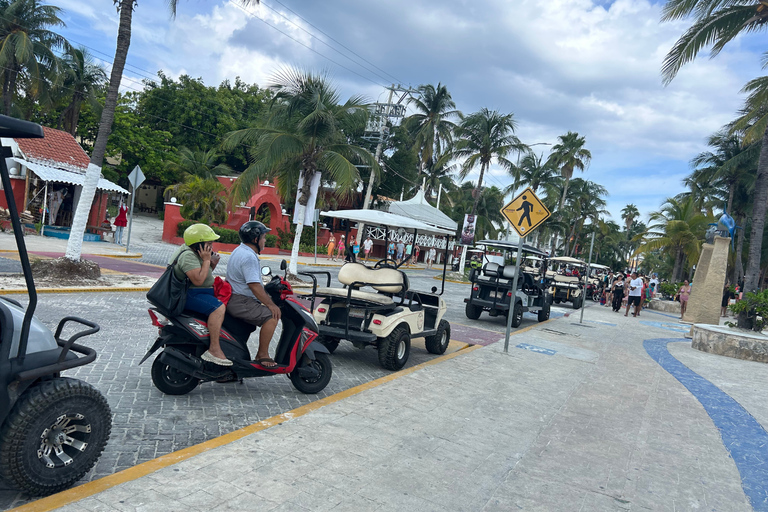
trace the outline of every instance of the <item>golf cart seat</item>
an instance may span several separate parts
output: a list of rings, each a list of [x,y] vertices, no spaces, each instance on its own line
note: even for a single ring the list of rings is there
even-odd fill
[[[407,276],[401,271],[391,268],[372,269],[360,263],[347,263],[339,270],[338,281],[347,288],[317,288],[315,292],[316,296],[345,298],[349,297],[358,301],[370,302],[378,306],[394,306],[392,295],[404,295],[409,286]],[[378,292],[365,292],[358,289],[364,286],[370,286]],[[352,288],[351,293],[348,288]]]

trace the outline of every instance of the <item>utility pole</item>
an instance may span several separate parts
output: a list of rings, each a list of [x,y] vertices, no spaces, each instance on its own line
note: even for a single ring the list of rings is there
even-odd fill
[[[400,86],[392,85],[388,88],[389,92],[387,103],[383,104],[379,103],[376,104],[376,110],[372,118],[373,121],[379,123],[378,132],[374,129],[365,131],[369,132],[374,136],[369,136],[368,140],[372,141],[376,140],[377,144],[375,152],[375,160],[381,167],[381,160],[383,149],[383,143],[387,134],[387,121],[391,118],[404,118],[405,106],[401,104],[407,95],[417,91],[410,88],[406,89]],[[372,190],[375,179],[374,170],[371,169],[363,204],[363,209],[369,209],[372,197]],[[360,245],[364,229],[364,225],[361,222],[358,226],[358,230],[356,238],[356,244]],[[395,92],[404,92],[396,104],[392,103]],[[369,128],[376,128],[369,123]]]

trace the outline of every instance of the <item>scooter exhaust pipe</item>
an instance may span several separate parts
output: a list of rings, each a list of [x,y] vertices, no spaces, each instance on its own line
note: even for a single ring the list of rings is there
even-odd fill
[[[220,378],[230,372],[230,370],[215,372],[206,371],[206,363],[200,359],[187,353],[167,345],[159,357],[160,362],[189,375],[202,380],[208,380]]]

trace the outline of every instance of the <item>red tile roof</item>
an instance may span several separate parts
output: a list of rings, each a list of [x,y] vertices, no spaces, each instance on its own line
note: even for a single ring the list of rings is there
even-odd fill
[[[66,167],[72,166],[85,169],[90,161],[89,156],[69,133],[51,128],[43,127],[44,135],[43,139],[14,139],[26,158],[50,165],[55,162],[62,164]]]

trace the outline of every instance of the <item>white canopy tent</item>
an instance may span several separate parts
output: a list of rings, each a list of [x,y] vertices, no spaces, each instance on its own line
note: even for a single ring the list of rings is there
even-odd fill
[[[388,208],[389,213],[398,215],[423,222],[423,223],[455,233],[459,225],[440,210],[430,205],[426,199],[423,191],[419,188],[414,197],[408,200],[389,203]]]
[[[456,231],[444,229],[430,225],[415,219],[378,210],[368,210],[361,209],[357,210],[352,210],[328,211],[320,212],[320,216],[351,220],[355,222],[368,224],[375,226],[384,226],[396,229],[401,227],[407,230],[416,230],[421,233],[428,233],[442,235],[454,235]]]

